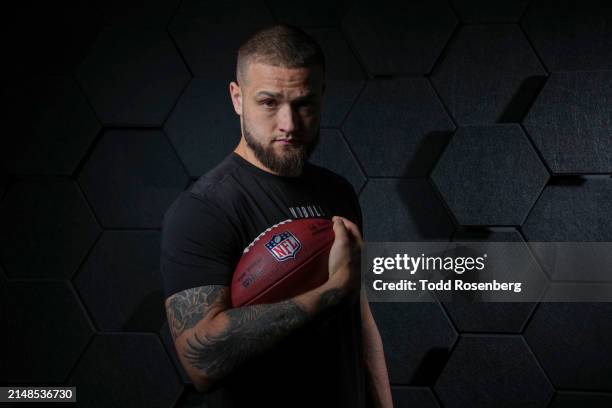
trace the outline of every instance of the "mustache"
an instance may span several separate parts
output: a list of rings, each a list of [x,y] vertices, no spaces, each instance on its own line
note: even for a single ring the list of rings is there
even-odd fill
[[[290,136],[277,136],[279,137],[274,137],[275,142],[276,141],[280,140],[281,141],[300,141],[304,139],[300,137]]]

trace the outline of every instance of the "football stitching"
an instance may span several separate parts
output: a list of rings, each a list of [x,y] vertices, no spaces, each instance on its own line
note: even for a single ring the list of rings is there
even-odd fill
[[[283,221],[282,221],[268,228],[263,232],[258,235],[243,251],[243,254],[248,252],[253,245],[264,235],[269,232],[274,228],[283,224],[292,222],[292,219],[288,219]]]

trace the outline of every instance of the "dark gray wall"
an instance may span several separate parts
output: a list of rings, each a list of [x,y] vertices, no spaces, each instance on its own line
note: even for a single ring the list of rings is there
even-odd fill
[[[214,407],[214,395],[205,398],[194,392],[176,360],[164,316],[158,262],[161,215],[180,191],[228,154],[239,140],[239,127],[227,92],[237,46],[252,30],[277,20],[302,26],[320,41],[329,60],[321,145],[312,160],[346,176],[360,194],[367,241],[480,239],[494,241],[612,241],[612,6],[602,1],[503,0],[449,0],[344,2],[340,1],[230,1],[213,3],[192,0],[102,1],[31,5],[3,10],[3,130],[0,143],[0,385],[77,385],[79,406]],[[385,344],[396,407],[612,407],[612,304],[419,304],[372,304]]]

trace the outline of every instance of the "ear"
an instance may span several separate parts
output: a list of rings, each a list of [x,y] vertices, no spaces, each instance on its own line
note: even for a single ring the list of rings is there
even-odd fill
[[[237,83],[232,81],[229,85],[229,89],[230,95],[234,109],[237,114],[241,116],[242,114],[242,94],[240,86]]]

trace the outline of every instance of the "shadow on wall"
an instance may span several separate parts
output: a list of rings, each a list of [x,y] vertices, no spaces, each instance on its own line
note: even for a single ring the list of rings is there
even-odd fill
[[[524,118],[542,89],[546,81],[546,76],[532,76],[526,78],[519,87],[508,105],[497,120],[498,123],[520,123]]]
[[[404,173],[404,179],[399,179],[396,187],[398,195],[401,199],[404,207],[410,212],[416,235],[421,240],[449,240],[449,213],[435,191],[428,178],[433,167],[449,142],[453,132],[435,131],[429,132],[417,148],[411,160],[407,163]],[[405,179],[414,179],[416,174],[424,183],[412,184],[404,183]]]
[[[402,205],[409,214],[409,220],[413,224],[410,228],[412,236],[404,240],[444,241],[449,240],[453,229],[448,212],[429,179],[429,175],[433,167],[449,142],[453,132],[434,131],[436,132],[429,132],[417,148],[412,158],[406,165],[402,179],[397,179],[396,190]],[[414,386],[432,386],[445,366],[450,356],[450,347],[433,347],[424,352],[408,383]]]
[[[416,369],[413,377],[410,382],[410,385],[421,386],[430,386],[435,383],[436,380],[445,366],[450,356],[450,350],[447,348],[433,348],[427,351],[427,352]]]
[[[445,131],[434,131],[428,133],[416,150],[412,158],[408,163],[404,172],[404,177],[415,177],[415,175],[420,177],[427,178],[433,167],[449,142],[453,132]]]
[[[567,186],[578,187],[583,185],[587,181],[583,177],[569,176],[552,176],[548,182],[548,186]]]

